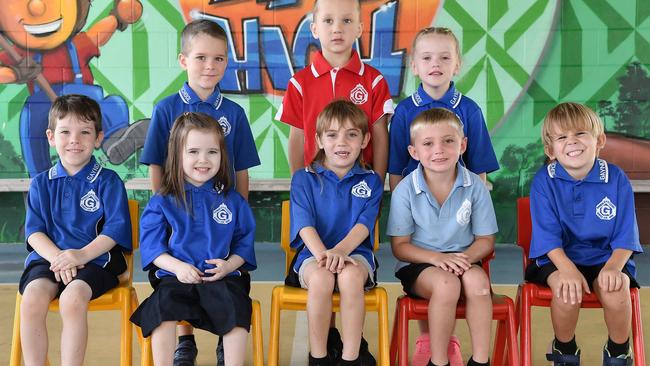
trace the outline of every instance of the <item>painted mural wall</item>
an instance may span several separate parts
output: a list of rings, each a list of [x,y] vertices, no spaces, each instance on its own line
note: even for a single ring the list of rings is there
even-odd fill
[[[48,168],[55,157],[44,139],[49,94],[84,91],[102,102],[107,140],[95,156],[126,179],[146,176],[146,167],[137,164],[153,105],[164,96],[177,92],[186,77],[176,62],[180,47],[180,31],[191,18],[207,18],[220,24],[229,34],[229,64],[220,88],[247,111],[262,165],[250,170],[252,178],[289,178],[286,150],[289,127],[273,119],[291,75],[308,64],[310,50],[319,45],[309,31],[311,0],[13,0],[4,4],[0,17],[0,178],[25,178]],[[650,2],[646,0],[526,0],[522,1],[492,0],[361,0],[364,31],[356,46],[365,62],[379,69],[387,80],[396,103],[411,94],[419,84],[408,68],[412,37],[420,28],[431,25],[451,27],[461,42],[463,64],[456,88],[479,103],[483,110],[502,169],[489,175],[494,187],[492,194],[499,220],[501,242],[514,242],[514,198],[527,194],[530,180],[544,160],[539,133],[544,114],[559,101],[584,102],[599,112],[605,122],[610,143],[603,155],[623,167],[633,179],[650,179]],[[0,203],[0,242],[21,242],[23,195],[3,193]]]

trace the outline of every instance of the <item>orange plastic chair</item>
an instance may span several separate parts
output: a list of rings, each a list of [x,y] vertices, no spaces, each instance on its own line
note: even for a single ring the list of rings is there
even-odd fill
[[[523,366],[532,366],[531,351],[532,347],[531,336],[531,306],[550,307],[553,295],[550,288],[536,284],[525,282],[519,285],[516,302],[517,318],[521,320],[520,327],[520,350]],[[524,197],[517,200],[517,244],[523,249],[523,262],[524,274],[527,266],[532,262],[528,259],[532,232],[532,224],[530,212],[530,202],[528,197]],[[637,288],[630,289],[632,309],[632,325],[634,360],[636,366],[645,366],[645,355],[642,324],[642,317],[639,292]],[[581,308],[603,308],[594,293],[583,295]]]
[[[137,295],[132,285],[133,275],[133,252],[125,255],[128,270],[119,276],[119,285],[94,300],[90,301],[88,311],[95,311],[115,310],[120,311],[120,365],[124,366],[131,365],[132,361],[132,325],[129,319],[133,311],[138,305]],[[12,342],[10,360],[10,366],[21,366],[22,352],[20,334],[20,307],[22,298],[19,292],[16,296]],[[131,220],[132,238],[133,251],[137,250],[139,245],[139,208],[138,201],[134,200],[129,200],[129,212]],[[50,303],[49,311],[58,311],[60,306],[57,298]]]
[[[517,343],[517,322],[515,318],[515,307],[512,299],[504,295],[492,294],[493,312],[492,320],[498,320],[491,364],[501,366],[507,361],[508,365],[519,366],[519,357]],[[390,350],[391,365],[407,366],[409,362],[408,358],[409,338],[409,320],[428,320],[428,300],[413,298],[403,294],[397,300],[396,310]],[[456,309],[456,319],[465,319],[466,311],[465,304],[461,297]],[[482,262],[482,266],[489,278],[490,270],[489,262],[495,257],[493,252]]]
[[[272,293],[268,366],[277,366],[279,361],[280,312],[283,310],[306,310],[307,298],[307,290],[283,285],[274,288]],[[378,312],[378,365],[388,365],[389,361],[387,294],[385,288],[377,287],[365,293],[365,305],[366,311]],[[288,272],[290,264],[297,252],[290,247],[290,214],[289,201],[282,201],[281,246],[285,253],[285,276]],[[333,311],[340,312],[340,297],[339,293],[333,293]],[[379,242],[378,230],[375,230],[374,245],[374,250],[378,250]]]

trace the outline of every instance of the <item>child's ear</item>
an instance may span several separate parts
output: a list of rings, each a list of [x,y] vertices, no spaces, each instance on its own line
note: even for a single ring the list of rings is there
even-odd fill
[[[466,151],[467,145],[467,137],[463,137],[461,141],[460,154],[462,155]]]
[[[408,151],[411,157],[415,160],[419,161],[415,147],[412,145],[408,145]]]
[[[312,22],[310,25],[310,29],[312,34],[315,39],[319,39],[318,34],[316,30],[316,19],[312,18]]]
[[[323,149],[324,148],[319,136],[317,132],[315,135],[315,140],[316,138],[317,145],[319,149]]]
[[[100,131],[97,136],[95,143],[95,148],[99,148],[100,147],[102,142],[103,142],[104,136],[104,132],[102,131]]]
[[[47,129],[46,132],[47,139],[49,144],[51,147],[55,147],[55,142],[54,131],[50,129]]]
[[[369,142],[370,138],[370,134],[369,132],[364,135],[362,143],[361,148],[362,149],[366,148]]]
[[[602,133],[601,135],[597,137],[596,146],[597,154],[603,149],[606,143],[606,137],[605,133]]]
[[[556,159],[555,155],[554,155],[552,147],[546,145],[545,144],[544,149],[545,154],[551,161],[556,160]]]
[[[179,64],[183,70],[186,70],[187,68],[187,61],[186,57],[183,53],[179,53],[178,58]]]

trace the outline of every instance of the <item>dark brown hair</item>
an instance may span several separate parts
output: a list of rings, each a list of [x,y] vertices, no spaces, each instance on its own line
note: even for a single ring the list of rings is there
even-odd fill
[[[96,134],[99,134],[102,130],[102,117],[100,107],[96,101],[86,96],[77,94],[68,94],[57,97],[54,102],[53,102],[48,114],[48,130],[55,131],[58,120],[64,118],[70,114],[80,120],[91,124],[94,126]]]
[[[161,195],[173,195],[179,204],[188,209],[184,188],[185,178],[182,162],[182,158],[188,134],[193,130],[199,130],[216,135],[220,150],[220,166],[219,170],[215,176],[215,189],[225,192],[230,189],[232,184],[230,174],[230,170],[224,134],[222,129],[219,123],[207,114],[190,112],[185,112],[176,119],[171,130],[168,145],[168,152],[162,177],[161,187],[159,191]]]
[[[190,52],[192,39],[200,34],[205,34],[216,39],[223,40],[227,45],[227,34],[221,26],[212,21],[204,19],[198,19],[200,20],[195,20],[187,24],[183,29],[181,35],[181,52],[185,55]]]

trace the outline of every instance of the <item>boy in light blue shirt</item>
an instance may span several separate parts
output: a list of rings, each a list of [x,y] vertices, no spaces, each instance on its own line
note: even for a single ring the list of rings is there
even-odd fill
[[[387,230],[387,235],[391,236],[392,251],[397,259],[396,276],[401,280],[404,290],[408,295],[429,300],[429,312],[428,316],[431,356],[428,365],[449,365],[448,346],[454,329],[456,304],[462,293],[467,302],[467,321],[471,328],[472,355],[467,365],[489,365],[489,355],[492,306],[489,278],[479,263],[494,250],[494,235],[497,231],[496,219],[489,194],[480,177],[458,163],[467,145],[461,122],[453,112],[443,108],[433,108],[418,115],[411,124],[410,131],[412,144],[408,148],[410,155],[419,162],[418,167],[399,183],[392,194]]]

